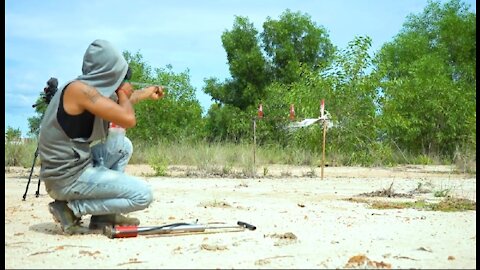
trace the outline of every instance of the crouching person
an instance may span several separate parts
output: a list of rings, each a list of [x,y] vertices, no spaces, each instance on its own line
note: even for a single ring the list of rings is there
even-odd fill
[[[134,92],[129,80],[132,73],[124,57],[106,40],[95,40],[88,47],[84,55],[81,75],[59,87],[49,104],[42,120],[39,138],[39,155],[41,162],[40,179],[44,182],[47,192],[54,200],[47,206],[55,221],[60,223],[62,229],[65,234],[81,234],[109,225],[139,225],[140,221],[136,218],[121,215],[145,209],[151,204],[153,197],[151,188],[141,179],[128,175],[124,171],[131,157],[133,149],[131,141],[126,137],[115,147],[119,149],[107,149],[106,140],[110,122],[125,128],[133,128],[136,124],[135,114],[133,104],[144,99],[158,100],[163,97],[163,88],[159,86],[151,86]],[[81,226],[80,222],[83,215],[91,215],[89,228]]]

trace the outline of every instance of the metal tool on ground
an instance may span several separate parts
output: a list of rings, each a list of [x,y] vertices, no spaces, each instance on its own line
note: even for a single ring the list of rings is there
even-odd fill
[[[243,231],[246,229],[253,231],[257,227],[245,222],[239,221],[238,220],[237,225],[229,225],[207,224],[205,225],[193,223],[176,223],[159,226],[145,226],[141,227],[137,226],[106,226],[103,231],[103,234],[112,239],[115,238],[124,238],[135,237],[139,235],[158,234],[173,234],[198,233],[210,231],[230,229],[235,229]]]

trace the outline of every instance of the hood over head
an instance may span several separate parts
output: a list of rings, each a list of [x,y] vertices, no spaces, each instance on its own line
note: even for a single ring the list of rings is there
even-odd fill
[[[106,97],[111,97],[121,84],[127,74],[128,68],[128,64],[122,54],[114,48],[112,44],[105,40],[97,39],[91,43],[84,54],[82,70],[83,75],[81,75],[76,79],[82,81],[96,88],[100,93],[102,95]]]

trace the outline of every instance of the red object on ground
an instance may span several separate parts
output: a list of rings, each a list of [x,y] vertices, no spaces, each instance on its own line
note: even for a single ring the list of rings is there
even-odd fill
[[[122,226],[116,225],[113,230],[113,238],[121,238],[136,237],[138,234],[138,226],[130,225],[132,226]]]

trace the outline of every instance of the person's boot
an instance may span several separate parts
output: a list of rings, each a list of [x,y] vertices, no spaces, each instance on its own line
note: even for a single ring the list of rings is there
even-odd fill
[[[135,225],[133,226],[138,226],[140,223],[139,219],[135,218],[126,217],[120,214],[108,214],[106,215],[92,215],[91,219],[90,220],[89,229],[94,230],[102,229],[106,226],[116,226],[114,225],[130,226]]]
[[[80,226],[79,223],[80,218],[76,217],[71,209],[67,205],[67,201],[57,201],[49,203],[49,210],[53,217],[56,222],[60,223],[63,232],[68,235],[79,234],[84,234],[89,232],[88,228]]]

